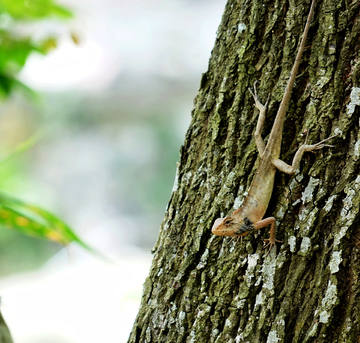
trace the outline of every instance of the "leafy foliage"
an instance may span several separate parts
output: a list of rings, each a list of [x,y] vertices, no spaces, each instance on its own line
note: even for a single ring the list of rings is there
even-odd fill
[[[11,229],[15,229],[27,235],[39,238],[43,238],[54,241],[63,245],[66,245],[72,242],[76,242],[88,250],[91,250],[88,245],[81,240],[71,229],[71,228],[54,215],[45,210],[12,197],[3,193],[0,193],[0,225]]]
[[[37,19],[48,18],[54,16],[65,18],[68,18],[72,16],[71,12],[66,8],[55,3],[51,0],[0,0],[0,13],[8,13],[12,18],[17,19]]]
[[[21,21],[35,21],[41,19],[54,17],[65,18],[70,18],[72,15],[69,10],[55,3],[51,0],[0,0],[0,97],[4,98],[9,96],[13,90],[20,89],[24,90],[28,93],[33,94],[31,90],[19,81],[16,77],[17,73],[23,68],[29,55],[33,52],[45,54],[52,49],[56,47],[57,42],[55,37],[47,37],[43,40],[37,41],[30,37],[23,37],[16,32],[16,26]]]
[[[44,54],[57,46],[56,37],[48,37],[40,41],[36,41],[30,37],[21,37],[16,30],[16,25],[21,21],[34,21],[52,17],[69,18],[73,15],[68,9],[57,4],[52,0],[0,0],[0,97],[4,99],[10,96],[14,90],[21,89],[33,95],[32,90],[20,82],[16,77],[19,72],[24,66],[31,53],[36,52]],[[5,227],[16,230],[30,236],[51,240],[66,246],[71,242],[76,242],[87,250],[94,251],[75,234],[70,227],[54,215],[47,211],[0,192],[0,227]],[[35,135],[15,148],[12,153],[0,160],[1,165],[34,145],[39,138]]]

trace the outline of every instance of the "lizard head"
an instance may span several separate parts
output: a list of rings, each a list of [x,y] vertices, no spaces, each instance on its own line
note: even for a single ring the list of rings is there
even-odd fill
[[[235,234],[234,233],[239,225],[237,224],[233,218],[229,217],[224,217],[226,218],[220,218],[216,219],[213,225],[212,229],[212,233],[219,236],[239,236]]]
[[[214,235],[223,236],[232,236],[237,237],[244,236],[250,232],[254,230],[253,227],[253,223],[247,218],[240,222],[232,217],[227,217],[221,218],[216,219],[211,230]]]

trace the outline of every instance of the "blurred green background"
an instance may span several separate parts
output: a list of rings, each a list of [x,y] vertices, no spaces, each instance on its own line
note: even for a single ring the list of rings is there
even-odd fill
[[[174,181],[179,149],[190,121],[191,111],[201,76],[205,71],[226,0],[76,0],[4,0],[0,1],[0,162],[31,137],[39,137],[37,144],[28,150],[0,164],[0,281],[1,311],[16,343],[65,343],[126,342],[140,303],[142,286],[148,272],[152,256],[150,250],[155,243]],[[74,244],[69,244],[70,255],[58,244],[30,237],[2,226],[6,199],[2,192],[50,211],[68,223],[85,242],[115,260],[115,264],[104,263]]]
[[[100,1],[54,2],[50,0],[0,0],[0,93],[2,100],[0,112],[0,156],[8,154],[19,144],[40,131],[42,137],[36,145],[24,153],[0,165],[0,190],[51,211],[67,222],[84,240],[100,250],[118,258],[129,245],[149,251],[154,244],[174,180],[179,149],[189,122],[192,103],[202,74],[205,70],[224,2],[209,1]],[[38,267],[62,248],[57,244],[25,236],[13,230],[0,228],[0,276]]]
[[[45,54],[56,47],[57,37],[51,35],[46,35],[40,38],[23,32],[22,25],[56,17],[60,19],[69,19],[73,16],[68,9],[50,0],[27,1],[19,0],[0,0],[0,97],[2,101],[2,106],[0,116],[0,133],[1,137],[0,150],[0,156],[5,157],[10,154],[24,141],[33,135],[43,123],[41,117],[32,115],[28,110],[31,105],[30,101],[37,101],[37,94],[19,80],[18,75],[24,66],[31,53]],[[42,263],[60,248],[54,244],[28,237],[15,230],[10,230],[1,225],[0,230],[0,276],[35,267]],[[31,177],[27,172],[33,161],[33,156],[26,154],[25,156],[15,157],[4,163],[0,164],[0,188],[6,192],[22,194],[27,185],[31,183]],[[29,100],[24,103],[24,108],[16,105],[21,102],[21,97],[25,97]]]

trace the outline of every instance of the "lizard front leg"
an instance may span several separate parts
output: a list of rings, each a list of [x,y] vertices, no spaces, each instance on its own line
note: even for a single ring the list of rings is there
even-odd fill
[[[294,174],[297,169],[299,168],[300,162],[302,157],[305,152],[308,152],[321,149],[325,147],[333,147],[333,145],[328,145],[323,143],[327,142],[338,135],[334,135],[315,144],[311,145],[307,144],[308,140],[309,132],[308,132],[304,143],[298,150],[295,155],[292,162],[292,166],[279,159],[276,159],[272,160],[272,164],[279,170],[288,174]]]
[[[268,242],[265,246],[265,248],[269,246],[271,246],[270,247],[267,254],[268,254],[274,245],[275,253],[276,255],[276,242],[281,243],[283,242],[276,239],[276,219],[273,217],[268,217],[258,222],[253,224],[254,231],[262,228],[265,227],[270,224],[270,232],[269,230],[270,235],[269,239],[264,239],[264,242]]]
[[[265,121],[265,116],[268,103],[270,94],[268,96],[266,103],[263,105],[260,101],[257,94],[256,84],[260,81],[256,80],[254,84],[254,92],[249,88],[248,87],[249,91],[253,97],[255,102],[255,107],[260,111],[259,115],[255,132],[255,140],[257,148],[259,152],[260,157],[262,157],[264,153],[265,149],[265,144],[261,136],[261,132]]]

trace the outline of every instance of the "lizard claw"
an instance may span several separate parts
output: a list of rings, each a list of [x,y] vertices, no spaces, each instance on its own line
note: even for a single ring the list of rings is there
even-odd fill
[[[256,101],[257,97],[257,93],[256,84],[260,82],[257,80],[254,82],[253,88],[254,86],[254,91],[253,93],[250,87],[248,87],[248,89],[252,95],[255,101]]]
[[[306,135],[305,142],[304,140],[304,145],[307,145],[308,141],[309,135],[310,130],[305,129]]]
[[[267,257],[272,248],[273,246],[275,250],[275,256],[276,254],[276,243],[282,243],[284,242],[276,239],[274,240],[269,239],[265,239],[263,240],[264,244],[264,249],[268,247],[269,246],[270,246],[267,253],[266,253],[265,257]],[[267,242],[269,243],[266,243]]]
[[[241,240],[241,244],[243,240],[243,236],[239,236],[241,237],[236,237],[237,238],[235,244],[235,246],[238,242],[240,238]],[[236,238],[234,237],[236,236],[232,237],[229,243],[230,243]]]
[[[325,139],[317,143],[312,145],[308,145],[308,140],[309,132],[308,130],[307,135],[305,141],[302,147],[303,147],[304,151],[308,151],[308,152],[316,150],[319,150],[325,147],[334,147],[334,145],[324,144],[326,142],[337,136],[336,134]]]
[[[260,81],[256,80],[253,87],[254,88],[254,92],[252,91],[250,87],[248,89],[254,99],[255,103],[255,107],[260,111],[265,111],[267,107],[269,101],[270,95],[270,93],[269,93],[266,101],[265,104],[262,104],[259,99],[258,97],[256,85]]]

